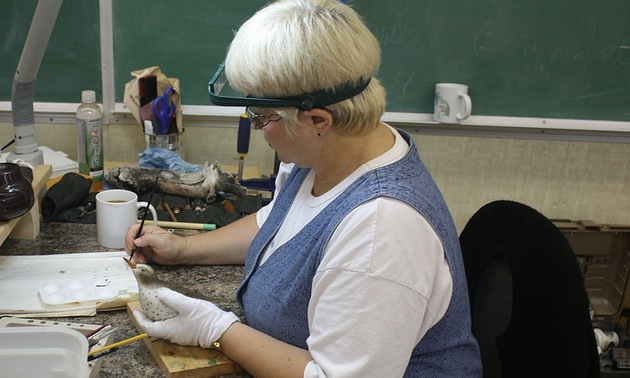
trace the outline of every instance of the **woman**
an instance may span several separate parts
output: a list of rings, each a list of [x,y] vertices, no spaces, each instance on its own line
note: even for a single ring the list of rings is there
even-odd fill
[[[385,110],[385,91],[375,77],[381,60],[378,42],[352,9],[336,0],[290,0],[276,2],[260,10],[238,30],[227,54],[225,70],[230,86],[245,96],[228,98],[219,94],[222,65],[210,84],[211,99],[216,105],[245,106],[254,128],[262,131],[282,162],[277,179],[274,200],[259,212],[213,232],[182,238],[149,225],[136,240],[137,225],[130,228],[126,238],[127,251],[139,246],[142,255],[136,260],[170,264],[245,264],[246,272],[236,296],[247,317],[248,325],[209,302],[192,299],[167,290],[159,296],[180,315],[173,319],[155,323],[138,314],[147,333],[182,344],[209,347],[218,342],[226,355],[255,376],[380,376],[479,376],[481,371],[478,347],[472,335],[465,277],[455,227],[442,196],[421,162],[411,136],[379,121]]]

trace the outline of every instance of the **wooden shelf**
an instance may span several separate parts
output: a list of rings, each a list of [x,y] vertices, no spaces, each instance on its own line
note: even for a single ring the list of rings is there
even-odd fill
[[[38,165],[33,171],[33,179],[32,184],[35,195],[35,202],[31,209],[25,214],[18,218],[13,219],[7,222],[0,222],[0,245],[5,241],[7,237],[18,239],[33,239],[39,234],[40,226],[40,193],[45,186],[47,180],[52,174],[52,165]]]

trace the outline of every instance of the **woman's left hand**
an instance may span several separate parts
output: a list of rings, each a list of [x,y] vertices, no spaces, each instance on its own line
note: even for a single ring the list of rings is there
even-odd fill
[[[210,302],[189,297],[170,289],[164,288],[158,292],[157,297],[169,307],[180,313],[173,318],[161,321],[153,321],[149,319],[139,310],[133,311],[139,323],[149,336],[163,338],[175,343],[182,345],[200,346],[207,349],[213,345],[234,322],[239,322],[238,318],[234,313],[221,310],[217,306]]]

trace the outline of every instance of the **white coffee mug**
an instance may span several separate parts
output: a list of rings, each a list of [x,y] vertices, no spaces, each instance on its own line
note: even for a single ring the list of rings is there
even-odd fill
[[[449,83],[437,83],[435,90],[434,112],[433,117],[434,121],[442,123],[458,123],[470,116],[472,109],[471,99],[468,95],[468,85]]]
[[[149,204],[146,202],[138,202],[138,197],[135,192],[119,189],[113,189],[100,192],[96,195],[97,236],[98,243],[103,247],[120,249],[125,247],[125,236],[129,227],[137,222],[138,216],[138,209],[144,208]],[[157,214],[153,205],[149,205],[149,210],[152,216],[154,224],[157,224]]]

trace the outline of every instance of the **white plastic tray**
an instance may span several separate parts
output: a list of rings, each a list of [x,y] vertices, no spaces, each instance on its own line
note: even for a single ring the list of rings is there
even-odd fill
[[[120,295],[128,295],[127,290],[125,285],[113,282],[107,279],[102,279],[98,280],[75,280],[63,282],[49,283],[39,288],[39,294],[43,302],[52,305],[72,303],[82,303],[102,301],[112,299]]]
[[[62,327],[43,327],[14,327],[0,329],[0,364],[3,376],[19,378],[24,377],[55,378],[64,378],[87,377],[89,373],[87,358],[88,342],[84,335],[76,331]]]

